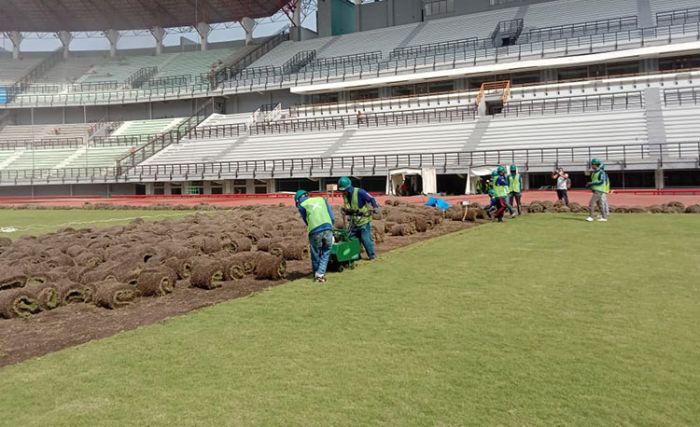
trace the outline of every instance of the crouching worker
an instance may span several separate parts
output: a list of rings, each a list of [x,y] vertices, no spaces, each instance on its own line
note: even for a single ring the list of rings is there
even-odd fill
[[[372,230],[371,225],[372,217],[372,213],[377,211],[379,208],[375,199],[369,193],[362,189],[353,187],[349,177],[341,177],[338,182],[338,189],[343,192],[344,208],[349,214],[351,225],[350,232],[359,238],[366,252],[368,259],[372,260],[376,258],[376,254],[372,237]]]
[[[309,197],[308,191],[302,190],[298,190],[295,196],[295,201],[300,214],[302,218],[307,226],[311,257],[312,267],[315,282],[322,283],[326,281],[325,275],[330,257],[333,240],[333,225],[335,221],[333,210],[326,199],[319,197]]]

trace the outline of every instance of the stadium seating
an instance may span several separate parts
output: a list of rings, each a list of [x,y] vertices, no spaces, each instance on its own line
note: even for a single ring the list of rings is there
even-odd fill
[[[22,59],[16,60],[12,58],[11,54],[7,53],[0,53],[0,84],[11,84],[16,82],[26,75],[31,69],[39,64],[44,58],[40,56],[33,56],[25,55]]]
[[[638,14],[638,9],[637,0],[570,0],[564,1],[535,4],[528,6],[524,19],[526,28],[536,28],[579,23],[589,21],[603,20],[616,17],[635,16]]]
[[[55,139],[78,138],[87,139],[92,124],[77,123],[79,124],[60,124],[38,125],[33,126],[29,125],[10,125],[0,129],[0,141],[23,140],[30,140]]]
[[[181,118],[167,118],[165,119],[147,120],[127,121],[125,122],[110,135],[112,136],[152,135],[154,135],[169,131],[177,127],[184,120]]]
[[[698,141],[700,133],[700,120],[697,119],[700,117],[700,108],[696,107],[692,108],[668,108],[663,111],[664,127],[667,142],[673,143],[677,143],[694,141]]]
[[[646,123],[644,111],[635,112],[615,112],[586,114],[508,119],[495,119],[491,121],[477,147],[478,150],[512,149],[525,148],[561,148],[575,146],[592,146],[632,144],[642,144],[647,142]]]
[[[121,57],[114,59],[110,59],[94,66],[86,73],[77,80],[80,83],[85,83],[109,81],[115,81],[121,83],[125,82],[128,78],[143,68],[161,66],[174,58],[176,54],[164,54],[159,56],[135,56]]]

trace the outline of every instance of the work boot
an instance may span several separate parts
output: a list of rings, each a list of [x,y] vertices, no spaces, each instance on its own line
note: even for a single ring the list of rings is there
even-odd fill
[[[316,278],[315,276],[314,282],[319,283],[325,283],[326,281],[326,280],[325,276],[317,276]]]
[[[590,216],[586,218],[586,221],[588,222],[592,222],[595,220]]]

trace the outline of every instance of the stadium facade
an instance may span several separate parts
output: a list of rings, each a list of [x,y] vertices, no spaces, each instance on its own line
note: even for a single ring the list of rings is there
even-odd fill
[[[114,2],[60,0],[40,9],[14,1],[0,13],[0,28],[13,48],[0,54],[0,195],[32,195],[242,193],[324,189],[341,174],[355,176],[369,189],[393,191],[392,175],[423,176],[427,191],[458,193],[473,191],[479,178],[496,165],[517,163],[529,189],[551,184],[547,173],[559,165],[569,170],[575,187],[584,184],[590,157],[602,158],[616,188],[654,188],[700,186],[700,87],[696,82],[700,65],[700,4],[695,0],[482,0],[387,0],[361,4],[344,0],[318,1],[317,32],[301,28],[297,1],[200,1],[196,13],[188,1]],[[269,37],[255,38],[253,19],[272,15],[281,9],[289,15],[291,27]],[[26,32],[52,32],[63,44],[56,52],[22,52],[22,41]],[[110,42],[110,51],[70,51],[74,32],[101,31]],[[240,20],[247,39],[220,43],[207,42],[211,24]],[[119,50],[118,43],[122,31],[149,30],[155,40],[153,49]],[[190,25],[200,33],[200,43],[163,46],[167,28]]]

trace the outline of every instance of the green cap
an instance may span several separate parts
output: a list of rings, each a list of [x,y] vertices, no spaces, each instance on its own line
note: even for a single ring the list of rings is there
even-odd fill
[[[514,164],[513,164],[510,166],[510,170],[514,172],[517,171],[517,166]]]
[[[499,172],[497,172],[498,174],[505,173],[506,170],[505,167],[501,166],[499,166],[497,170]]]
[[[345,176],[344,176],[339,179],[338,184],[338,189],[342,191],[343,191],[352,186],[352,184],[349,178]]]
[[[599,159],[595,158],[591,160],[591,164],[594,165],[601,165],[601,161]]]
[[[299,202],[300,199],[306,196],[308,196],[308,192],[305,190],[298,190],[295,194],[295,201],[298,202]]]

